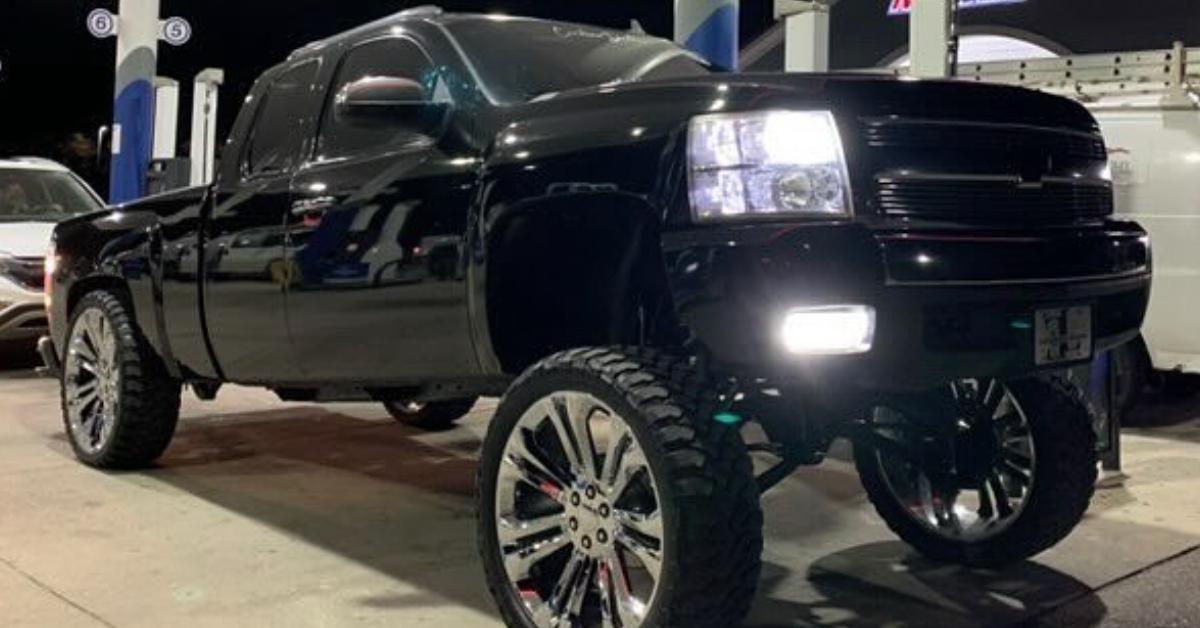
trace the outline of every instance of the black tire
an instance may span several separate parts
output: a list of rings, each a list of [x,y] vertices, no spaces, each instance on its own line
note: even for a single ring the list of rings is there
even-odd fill
[[[1047,550],[1065,538],[1078,524],[1089,506],[1097,477],[1096,435],[1092,426],[1092,418],[1078,389],[1059,378],[1032,378],[1007,383],[1027,415],[1038,462],[1024,509],[1008,528],[993,536],[972,542],[947,539],[916,520],[897,499],[889,487],[874,448],[856,445],[854,449],[856,465],[863,487],[878,513],[894,533],[926,557],[939,561],[979,567],[994,567],[1021,561]]]
[[[416,403],[401,401],[386,401],[382,404],[392,417],[404,424],[426,430],[440,430],[449,428],[471,410],[477,401],[476,397],[459,399],[435,401],[423,403]]]
[[[164,366],[133,322],[127,306],[119,297],[107,291],[95,291],[84,296],[72,312],[68,338],[74,337],[75,327],[86,311],[96,310],[106,319],[114,333],[115,347],[114,363],[120,375],[116,408],[111,436],[101,448],[93,452],[84,450],[74,437],[68,416],[66,379],[69,375],[64,371],[61,399],[65,428],[76,457],[87,465],[104,469],[131,469],[145,467],[159,458],[166,449],[174,434],[180,411],[181,383],[168,375]]]
[[[625,419],[659,482],[659,505],[664,523],[662,568],[657,591],[641,625],[647,627],[727,628],[739,624],[749,609],[757,587],[761,566],[763,520],[753,468],[738,428],[713,419],[719,400],[714,383],[684,360],[646,349],[581,348],[556,354],[531,367],[507,390],[484,442],[479,480],[478,533],[488,584],[508,626],[533,627],[505,572],[495,524],[497,479],[505,447],[520,417],[535,401],[560,391],[582,391],[602,401]]]

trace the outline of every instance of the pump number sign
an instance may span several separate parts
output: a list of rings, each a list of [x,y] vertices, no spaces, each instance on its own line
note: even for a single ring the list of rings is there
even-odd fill
[[[186,19],[179,17],[171,17],[161,22],[160,27],[160,39],[174,46],[181,46],[187,43],[192,37],[192,28],[190,24]]]
[[[105,9],[97,9],[90,12],[87,18],[87,26],[90,33],[95,37],[100,39],[116,36],[118,31],[118,21],[117,16]]]
[[[1023,4],[1027,0],[959,0],[958,5],[960,9],[972,9],[1000,5]],[[910,14],[915,0],[889,0],[888,14],[893,16]]]

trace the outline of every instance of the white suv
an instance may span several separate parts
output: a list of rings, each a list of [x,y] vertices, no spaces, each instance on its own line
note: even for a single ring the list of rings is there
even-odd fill
[[[47,323],[43,300],[45,256],[54,226],[61,221],[74,216],[102,209],[105,205],[98,195],[81,179],[66,168],[52,161],[34,158],[0,159],[0,342],[34,340],[47,332]]]

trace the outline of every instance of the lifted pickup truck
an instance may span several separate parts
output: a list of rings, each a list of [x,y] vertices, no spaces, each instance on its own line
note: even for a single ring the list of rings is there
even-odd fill
[[[145,465],[163,453],[175,429],[182,385],[209,399],[225,381],[267,387],[289,400],[379,400],[404,422],[441,428],[465,413],[477,396],[505,393],[483,446],[479,488],[479,537],[487,578],[505,621],[514,626],[729,626],[738,623],[753,599],[762,560],[760,493],[802,464],[817,464],[836,437],[852,437],[862,482],[881,515],[900,536],[931,558],[979,566],[1022,560],[1067,536],[1088,507],[1096,472],[1093,431],[1084,401],[1054,373],[1137,336],[1151,286],[1148,240],[1137,224],[1115,220],[1104,143],[1093,118],[1075,102],[1016,88],[843,75],[722,74],[673,44],[646,36],[549,21],[448,14],[421,8],[300,49],[256,84],[234,126],[214,186],[157,196],[58,226],[50,284],[52,340],[44,353],[61,367],[65,425],[79,459],[102,469]],[[778,465],[756,476],[749,451],[778,456]]]

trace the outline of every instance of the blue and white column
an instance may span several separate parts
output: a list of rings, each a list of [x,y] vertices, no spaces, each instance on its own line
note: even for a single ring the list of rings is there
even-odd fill
[[[738,0],[675,0],[675,38],[676,42],[704,57],[715,65],[731,70],[737,70],[737,65],[739,46],[739,11]]]
[[[153,147],[154,127],[154,79],[156,74],[160,0],[120,0],[114,101],[113,152],[110,170],[110,203],[120,203],[142,197],[146,192],[146,175]]]

